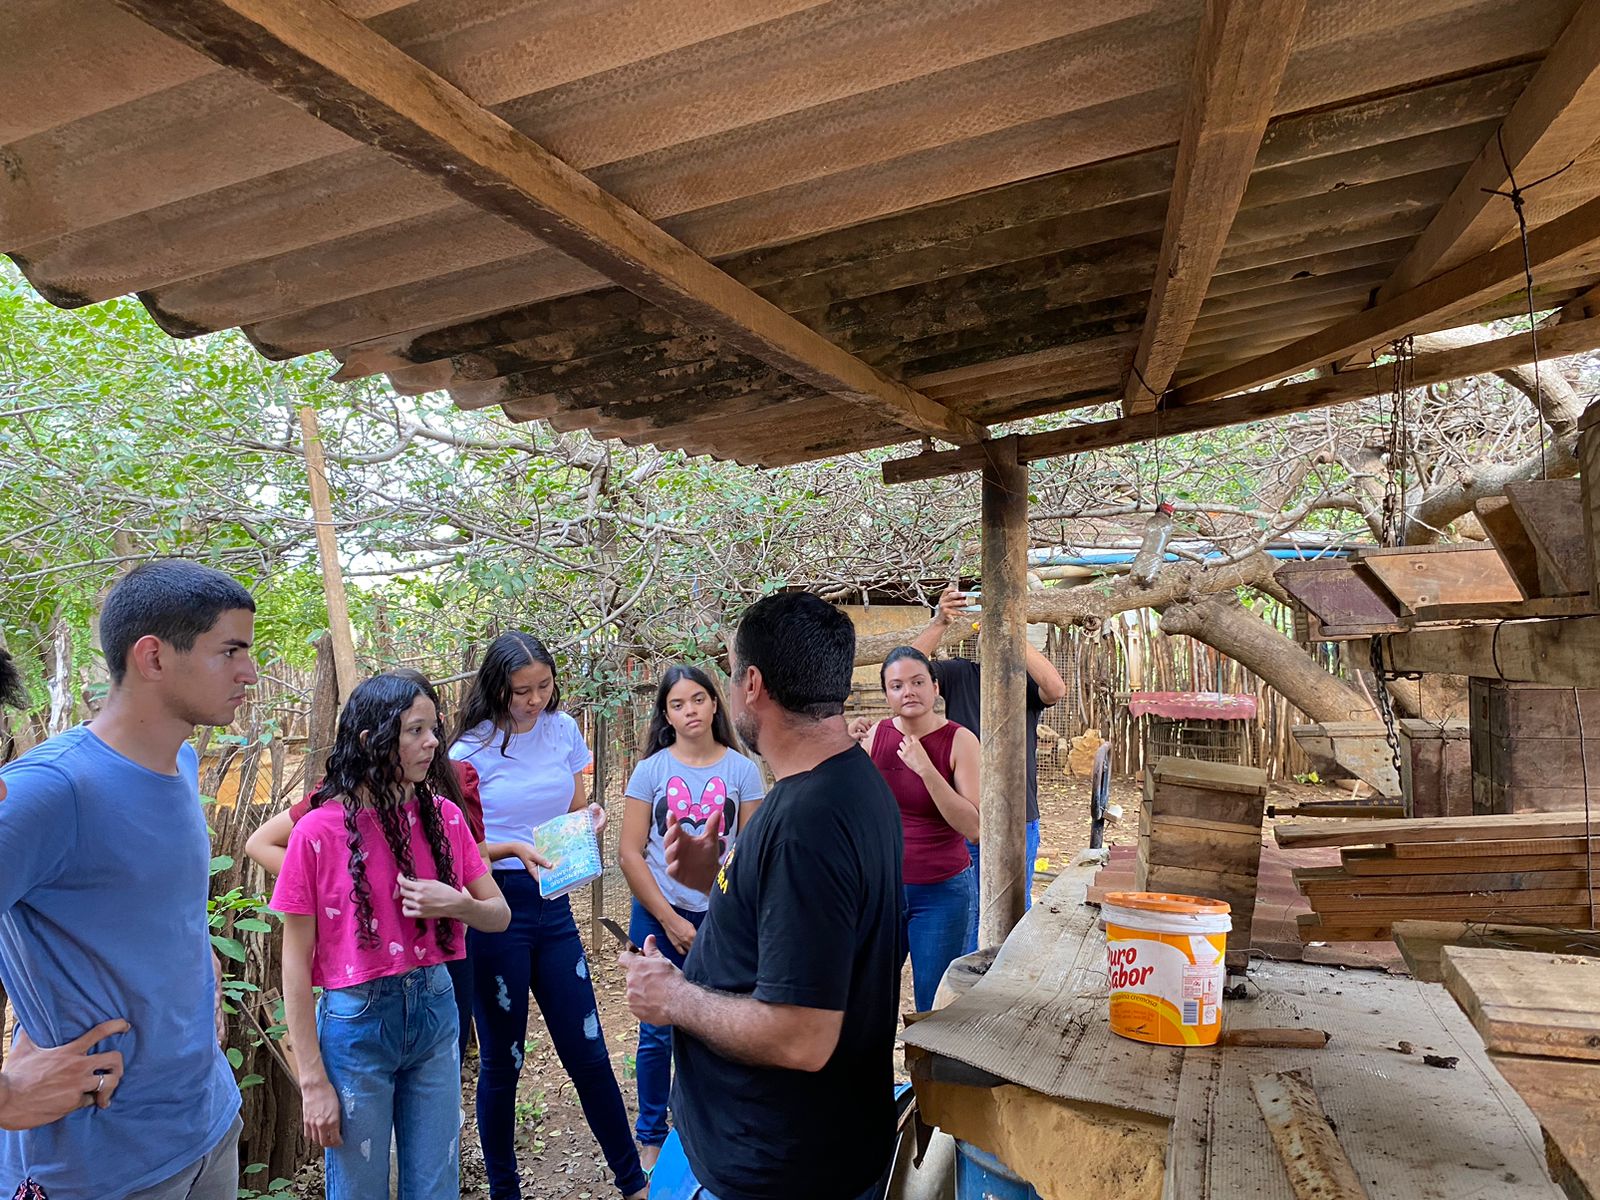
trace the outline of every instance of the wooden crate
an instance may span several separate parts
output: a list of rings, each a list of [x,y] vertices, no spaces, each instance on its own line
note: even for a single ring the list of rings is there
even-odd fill
[[[1396,723],[1400,747],[1402,795],[1407,817],[1470,816],[1474,810],[1471,769],[1471,747],[1468,722],[1461,720],[1439,722],[1405,719]]]
[[[1587,762],[1591,799],[1600,799],[1600,689],[1547,688],[1540,685],[1474,678],[1469,686],[1473,812],[1484,815],[1583,809],[1585,802],[1585,759]]]
[[[1140,890],[1193,894],[1226,901],[1232,908],[1233,930],[1229,937],[1228,966],[1239,970],[1247,966],[1268,782],[1266,772],[1256,768],[1169,757],[1158,758],[1146,770],[1145,798],[1141,808],[1136,884]]]
[[[1600,542],[1600,402],[1594,402],[1585,412],[1580,422],[1579,450],[1581,494],[1583,508],[1585,536],[1589,552],[1588,568],[1591,596],[1600,601]]]

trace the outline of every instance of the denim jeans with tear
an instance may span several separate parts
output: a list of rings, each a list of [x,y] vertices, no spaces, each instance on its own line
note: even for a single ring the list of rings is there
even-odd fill
[[[537,1002],[558,1057],[574,1085],[586,1119],[624,1196],[644,1189],[646,1183],[600,1023],[586,956],[566,897],[543,900],[536,880],[522,869],[494,872],[512,912],[509,928],[499,933],[468,932],[468,947],[474,966],[474,1013],[480,1051],[477,1116],[491,1200],[521,1200],[520,1181],[516,1158],[516,1100],[528,1031],[530,992]]]
[[[391,1134],[398,1149],[399,1200],[456,1200],[459,1196],[460,1079],[457,1046],[457,1016],[450,975],[442,964],[324,992],[317,1013],[318,1042],[328,1077],[341,1102],[341,1147],[325,1149],[327,1200],[370,1200],[388,1196]]]
[[[640,1145],[658,1147],[664,1144],[669,1133],[668,1112],[672,1073],[672,1028],[640,1022],[636,1074],[638,1110],[635,1132]],[[661,954],[681,969],[685,957],[675,947],[659,922],[635,898],[629,929],[630,940],[637,946],[644,946],[646,938],[654,934]],[[674,911],[698,929],[707,914],[703,911],[693,911],[674,906]]]

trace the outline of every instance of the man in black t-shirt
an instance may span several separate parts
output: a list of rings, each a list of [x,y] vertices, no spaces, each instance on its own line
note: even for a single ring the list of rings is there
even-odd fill
[[[847,733],[842,715],[854,663],[855,633],[848,617],[815,596],[790,592],[762,600],[747,611],[734,638],[730,708],[740,736],[766,759],[777,781],[709,885],[712,903],[681,973],[648,942],[642,955],[624,954],[630,1009],[643,1022],[673,1025],[677,1073],[671,1098],[675,1124],[704,1200],[846,1200],[877,1196],[892,1152],[895,1120],[893,1055],[905,945],[901,912],[902,831],[896,803],[880,773]],[[687,883],[696,879],[681,850],[706,868],[703,852],[715,837],[687,839],[670,831],[669,868]]]
[[[972,615],[962,613],[969,597],[952,587],[942,594],[930,625],[911,643],[932,660],[936,682],[945,701],[947,718],[972,730],[981,739],[981,666],[963,657],[935,658],[949,626],[964,617],[970,621]],[[1059,702],[1065,694],[1065,685],[1059,673],[1046,657],[1028,643],[1025,662],[1028,677],[1026,692],[1026,855],[1027,869],[1026,906],[1031,907],[1033,875],[1039,848],[1039,818],[1037,772],[1037,725],[1045,709]],[[970,915],[966,953],[977,950],[978,910],[975,904]],[[974,888],[979,886],[979,846],[968,842],[974,866]]]

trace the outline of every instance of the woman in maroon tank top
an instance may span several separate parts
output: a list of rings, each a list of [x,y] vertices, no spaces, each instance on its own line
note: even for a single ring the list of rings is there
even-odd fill
[[[880,674],[891,716],[871,729],[863,741],[898,802],[904,835],[904,905],[917,1011],[928,1011],[947,965],[963,951],[974,894],[972,865],[966,841],[977,841],[980,745],[974,733],[934,712],[938,693],[930,662],[919,650],[905,645],[890,652]]]

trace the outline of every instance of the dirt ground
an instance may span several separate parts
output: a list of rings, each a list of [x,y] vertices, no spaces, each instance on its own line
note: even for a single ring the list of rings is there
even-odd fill
[[[536,1007],[530,1021],[518,1111],[520,1157],[525,1200],[599,1200],[617,1195],[598,1145],[586,1125],[574,1090],[560,1064]],[[1088,842],[1088,781],[1059,775],[1048,763],[1041,763],[1041,872],[1034,891],[1041,894],[1048,882]],[[636,1111],[634,1064],[638,1026],[626,1008],[624,979],[608,936],[601,947],[589,946],[592,972],[604,1034],[631,1118]],[[470,1062],[463,1095],[469,1116],[463,1131],[462,1200],[487,1200],[488,1195],[472,1107],[474,1095]],[[1140,788],[1133,779],[1114,780],[1111,800],[1122,806],[1122,820],[1106,826],[1106,843],[1116,845],[1136,842]],[[628,896],[619,875],[613,872],[606,883],[606,914],[627,924]],[[1291,783],[1274,787],[1272,800],[1280,803],[1312,797],[1329,798],[1326,791]],[[584,890],[573,897],[574,915],[587,944],[590,924],[589,894]],[[322,1195],[319,1163],[301,1174],[298,1191],[306,1198]],[[904,996],[911,996],[909,965],[903,983]]]

